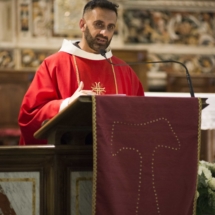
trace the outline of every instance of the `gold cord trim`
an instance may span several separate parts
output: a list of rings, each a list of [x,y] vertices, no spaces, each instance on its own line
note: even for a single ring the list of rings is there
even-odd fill
[[[73,57],[74,62],[75,66],[76,74],[77,81],[78,87],[80,83],[80,79],[79,72],[77,64],[76,59],[74,55],[72,55]]]
[[[94,96],[92,96],[92,122],[93,140],[93,181],[92,198],[92,215],[95,215],[96,213],[96,200],[97,182],[97,137],[96,120],[96,97]]]
[[[116,78],[115,71],[113,65],[114,64],[111,64],[114,78],[115,86],[116,90],[116,94],[118,94],[118,88]],[[112,63],[111,57],[110,59],[111,63]]]
[[[201,144],[201,116],[202,106],[202,102],[201,98],[198,98],[199,109],[199,113],[198,128],[198,142],[197,157],[197,171],[196,186],[196,191],[194,199],[193,208],[193,215],[196,215],[197,199],[197,195],[198,179],[198,169],[200,156]]]

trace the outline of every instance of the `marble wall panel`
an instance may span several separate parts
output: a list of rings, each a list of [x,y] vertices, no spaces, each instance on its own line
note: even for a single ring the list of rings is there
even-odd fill
[[[17,36],[21,37],[19,38],[26,37],[31,37],[32,31],[32,26],[31,13],[32,15],[31,4],[32,4],[30,0],[17,0],[14,6],[15,8],[16,6],[16,12],[17,10],[16,16],[15,23],[17,30],[18,35]],[[17,37],[16,39],[18,39]]]
[[[79,37],[80,39],[81,33],[79,26],[79,20],[81,19],[82,15],[82,11],[84,6],[87,2],[87,0],[78,0],[80,1],[72,0],[65,1],[63,0],[59,0],[54,2],[54,21],[53,30],[54,36],[69,36],[74,38]]]
[[[92,214],[92,172],[86,172],[88,171],[84,172],[71,172],[71,215],[88,215]]]
[[[30,20],[29,17],[30,19],[29,14],[29,3],[21,3],[20,6],[20,31],[25,31],[23,32],[29,31]]]
[[[39,172],[0,172],[0,214],[23,215],[39,215],[40,206],[39,204],[40,198],[39,194],[40,186],[40,179],[39,181],[40,176]]]
[[[14,1],[8,0],[9,1],[4,1],[0,0],[0,42],[2,41],[8,43],[9,41],[9,43],[13,41],[14,31],[13,18],[14,20],[13,2]]]
[[[46,1],[38,0],[33,0],[32,3],[32,23],[33,27],[32,30],[33,36],[38,37],[47,37],[52,35],[53,17],[53,5],[51,0]]]

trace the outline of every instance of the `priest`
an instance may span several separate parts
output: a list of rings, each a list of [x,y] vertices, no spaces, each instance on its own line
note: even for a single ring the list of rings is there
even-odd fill
[[[41,126],[44,121],[50,119],[81,95],[94,95],[117,94],[124,94],[128,96],[144,96],[143,88],[139,80],[133,70],[128,66],[114,66],[114,64],[126,64],[123,61],[113,56],[109,46],[115,30],[118,14],[118,5],[106,0],[91,0],[84,6],[82,18],[80,19],[79,26],[82,33],[82,37],[80,41],[72,41],[64,40],[62,46],[58,52],[46,58],[38,69],[32,82],[23,99],[18,120],[21,131],[20,145],[38,145],[47,144],[47,140],[37,140],[32,136]],[[105,53],[105,58],[100,52]]]

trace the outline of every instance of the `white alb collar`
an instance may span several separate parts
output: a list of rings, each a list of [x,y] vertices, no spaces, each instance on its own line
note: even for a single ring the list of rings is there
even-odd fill
[[[73,41],[64,39],[60,50],[58,51],[61,51],[72,54],[76,56],[92,60],[105,60],[104,56],[103,56],[100,54],[96,54],[87,52],[75,46],[76,45],[72,44],[78,41]],[[106,57],[109,58],[113,57],[112,56],[112,54],[111,50],[108,50],[106,53]]]

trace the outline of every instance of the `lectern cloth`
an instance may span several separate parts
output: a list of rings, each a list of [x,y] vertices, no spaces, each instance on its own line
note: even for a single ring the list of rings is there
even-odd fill
[[[150,97],[124,97],[110,96],[109,98],[102,96],[95,96],[93,99],[93,150],[94,154],[93,175],[93,215],[174,215],[194,215],[196,206],[196,197],[197,175],[200,145],[200,128],[201,100],[194,98],[172,98]]]
[[[19,123],[22,134],[20,140],[20,145],[25,145],[46,144],[47,140],[38,140],[33,137],[33,134],[40,128],[43,121],[48,120],[55,116],[59,112],[59,108],[63,100],[73,95],[82,80],[84,84],[84,90],[92,90],[98,94],[123,94],[137,96],[143,96],[143,89],[141,83],[132,69],[128,66],[114,67],[109,63],[106,60],[103,56],[86,52],[78,48],[71,43],[71,41],[64,41],[60,52],[54,54],[45,59],[38,69],[32,82],[24,98],[20,109],[19,118]],[[107,55],[110,57],[112,62],[118,64],[125,63],[112,55],[110,50]]]

